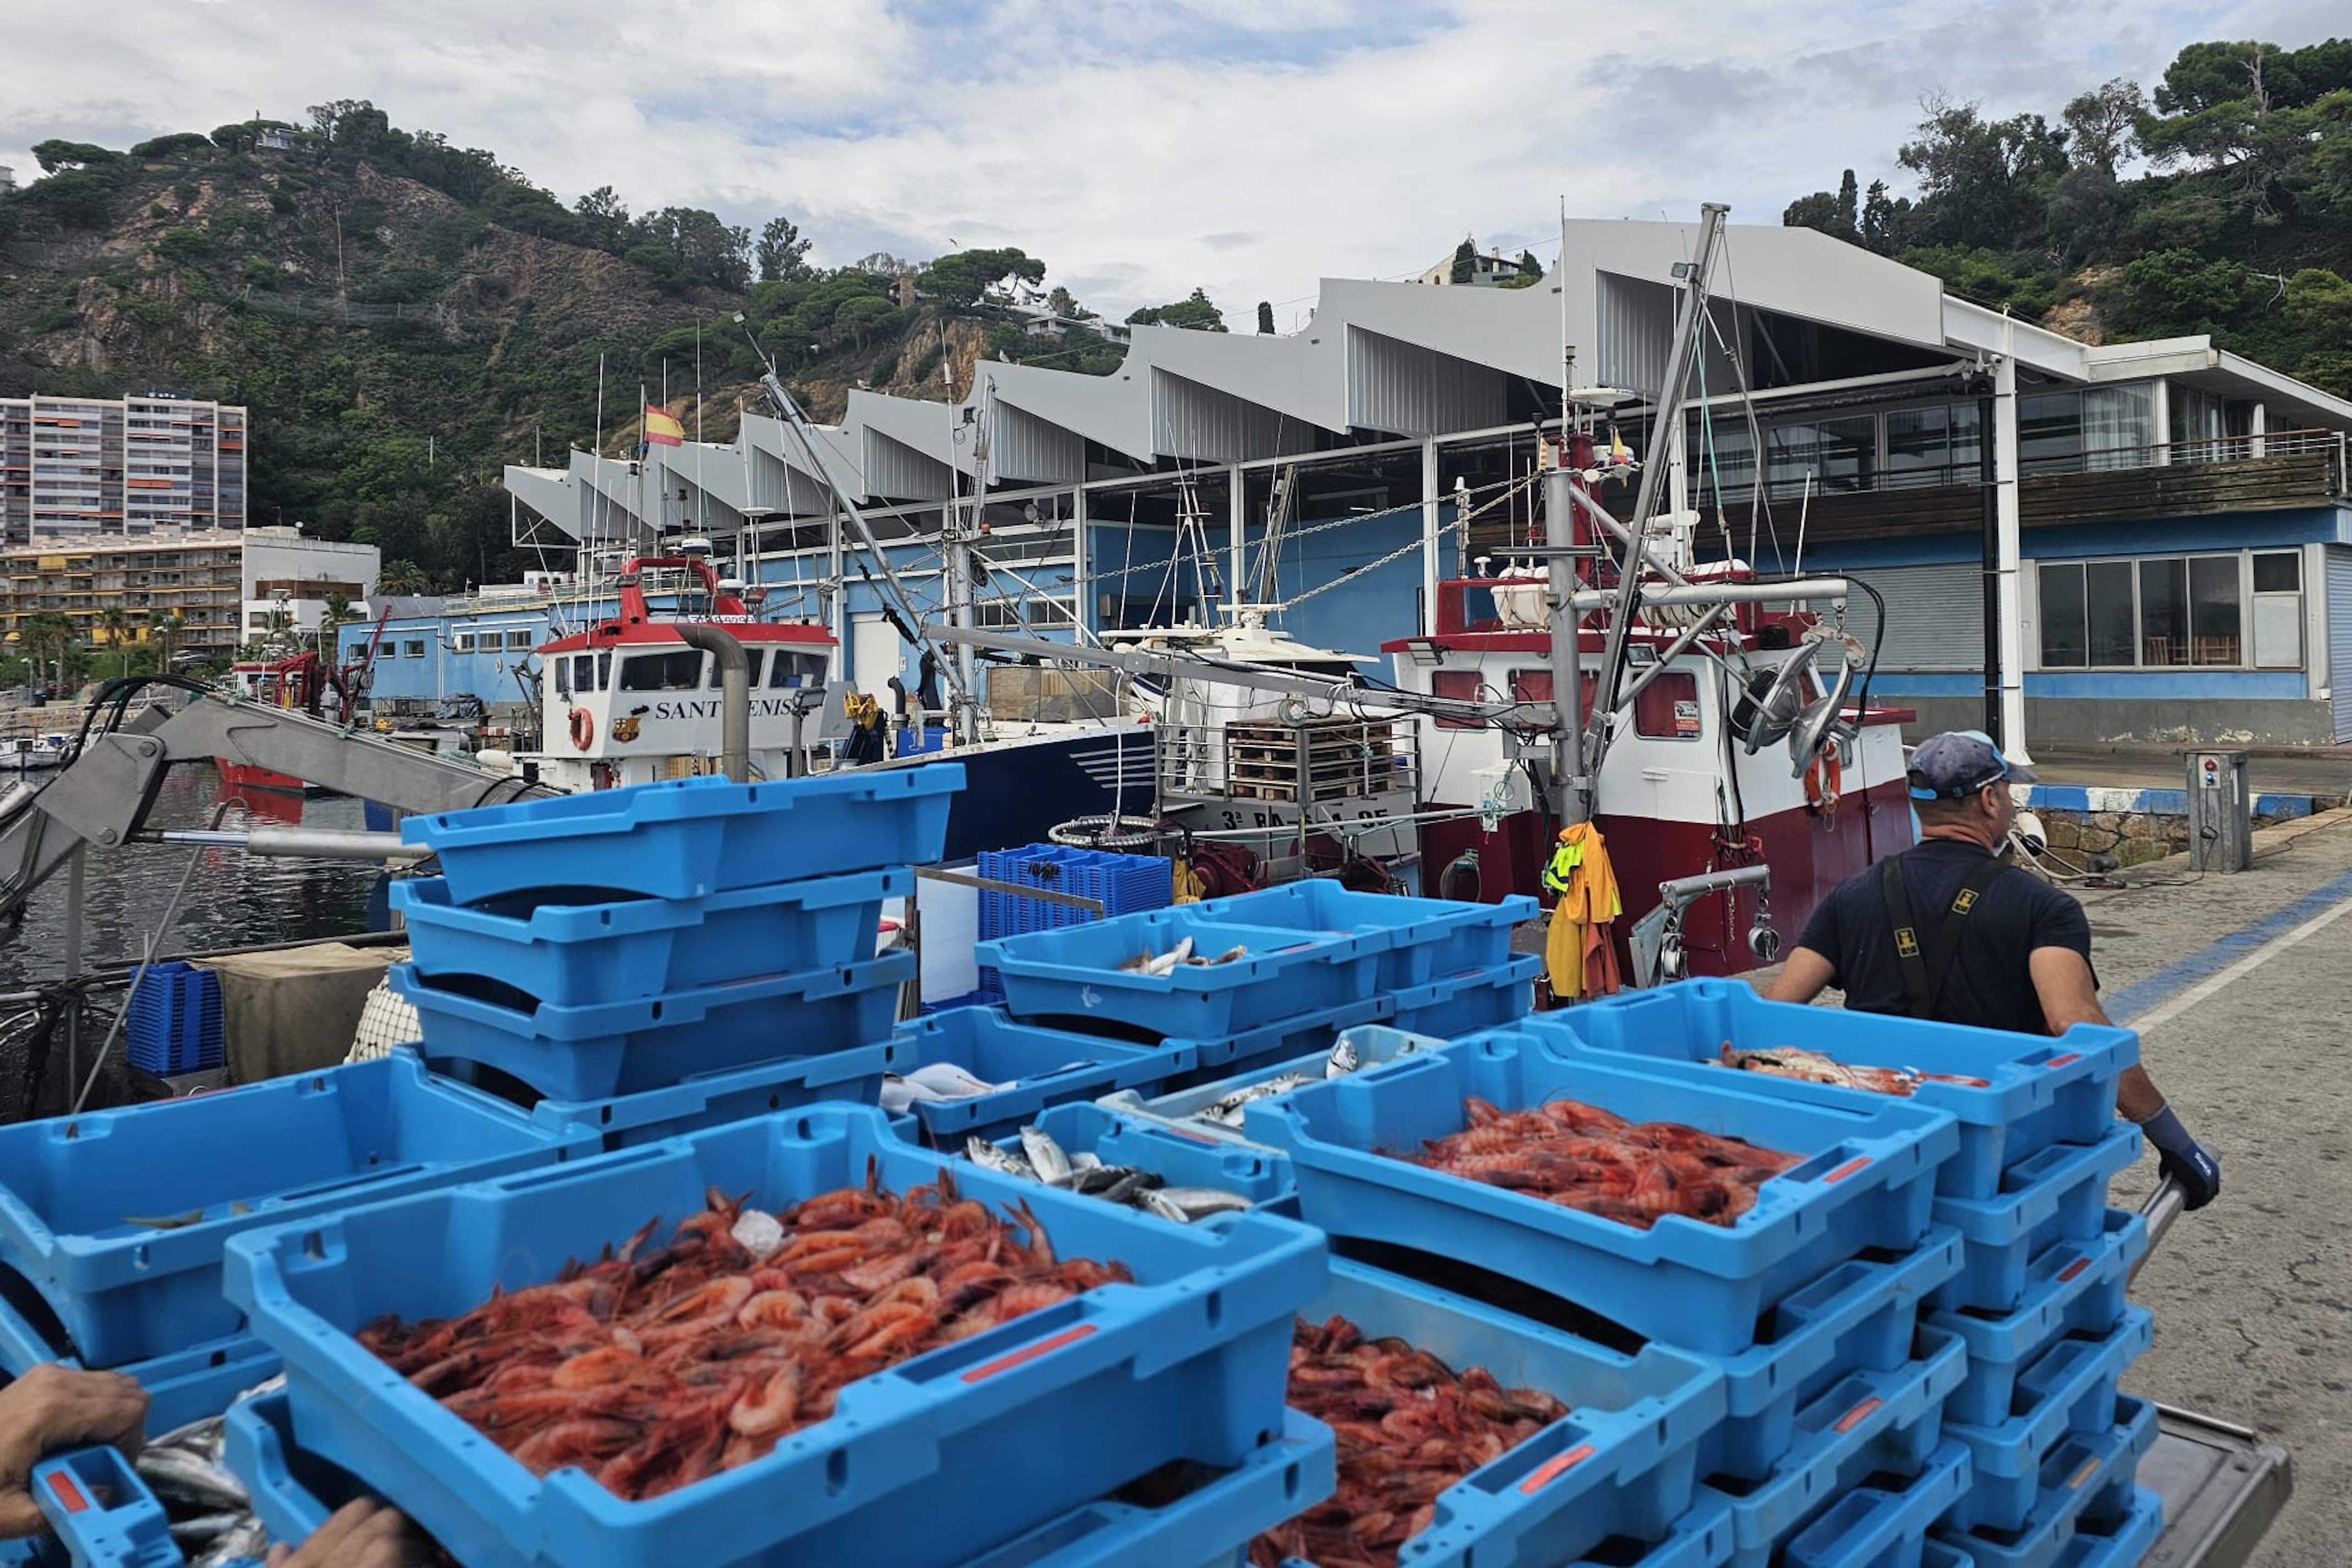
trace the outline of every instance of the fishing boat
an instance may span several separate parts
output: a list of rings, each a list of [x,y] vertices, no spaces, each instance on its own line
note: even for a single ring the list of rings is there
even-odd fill
[[[60,765],[70,747],[72,738],[61,732],[45,732],[33,736],[21,736],[0,739],[0,771],[34,771],[52,769]]]
[[[231,688],[239,698],[320,716],[325,710],[324,696],[329,686],[320,657],[311,649],[287,650],[281,646],[272,647],[263,657],[233,664],[230,674]],[[314,788],[301,779],[249,761],[232,757],[215,757],[215,765],[226,788],[236,792],[272,792],[300,796]]]

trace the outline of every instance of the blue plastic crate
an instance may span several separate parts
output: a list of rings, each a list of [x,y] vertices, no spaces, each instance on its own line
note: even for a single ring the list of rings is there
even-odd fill
[[[404,843],[428,845],[436,853],[454,902],[469,905],[534,889],[598,887],[657,898],[691,899],[742,888],[937,861],[943,849],[951,797],[965,784],[961,763],[941,763],[917,767],[740,784],[714,775],[406,818],[402,825]]]
[[[2138,1037],[2127,1029],[2079,1024],[2060,1039],[1769,1001],[1742,980],[1697,979],[1612,997],[1544,1022],[1564,1028],[1590,1047],[1664,1058],[1714,1061],[1725,1043],[1741,1049],[1803,1048],[1850,1065],[1907,1068],[1929,1074],[1911,1098],[1952,1113],[1960,1124],[1959,1150],[1942,1172],[1938,1191],[1956,1196],[1995,1196],[2002,1171],[2053,1143],[2094,1143],[2112,1127],[2119,1074],[2138,1061]],[[1778,1079],[1792,1096],[1839,1098],[1866,1092]]]
[[[1316,1080],[1324,1077],[1333,1046],[1296,1056],[1259,1060],[1205,1082],[1150,1094],[1139,1089],[1125,1089],[1101,1097],[1097,1103],[1129,1115],[1180,1125],[1189,1133],[1237,1141],[1244,1139],[1242,1129],[1203,1120],[1199,1113],[1220,1100],[1250,1086],[1293,1072]],[[1400,1056],[1440,1047],[1445,1040],[1379,1025],[1361,1025],[1339,1032],[1356,1047],[1360,1068],[1391,1060]]]
[[[1517,1023],[1528,1016],[1533,1006],[1533,983],[1544,967],[1542,956],[1529,953],[1488,968],[1449,976],[1394,993],[1396,1026],[1447,1039]]]
[[[56,1315],[78,1356],[91,1368],[144,1361],[240,1332],[244,1317],[220,1293],[221,1248],[232,1234],[360,1201],[550,1163],[595,1147],[586,1136],[542,1128],[492,1097],[433,1079],[413,1057],[399,1056],[282,1078],[226,1092],[0,1127],[0,1265],[19,1273]],[[187,1219],[168,1228],[135,1224],[132,1217]]]
[[[2126,1527],[2144,1504],[2133,1482],[2138,1463],[2157,1439],[2158,1414],[2155,1404],[2126,1395],[2116,1398],[2116,1425],[2097,1434],[2076,1434],[2064,1438],[2042,1463],[2040,1492],[2022,1527],[2012,1531],[1939,1525],[1935,1537],[1979,1568],[2055,1568],[2072,1551],[2084,1520],[2108,1531],[2105,1540],[2114,1540],[2116,1521]]]
[[[2117,1325],[2125,1310],[2131,1270],[2150,1247],[2145,1221],[2138,1214],[2109,1210],[2104,1234],[2097,1241],[2059,1241],[2033,1261],[2025,1294],[2016,1309],[1997,1318],[1970,1312],[1937,1312],[1929,1321],[1960,1336],[1969,1348],[1969,1374],[1948,1405],[1948,1419],[1988,1427],[2009,1418],[2018,1372],[2053,1342],[2066,1334],[2105,1335]]]
[[[1173,901],[1172,862],[1161,857],[1127,855],[1049,844],[1034,844],[1019,848],[982,852],[977,858],[976,873],[985,879],[1097,900],[1106,907],[1098,914],[1078,908],[986,889],[980,893],[979,933],[985,940],[1165,908]]]
[[[1917,1331],[1915,1358],[1892,1371],[1851,1372],[1808,1403],[1798,1417],[1796,1441],[1765,1480],[1731,1497],[1735,1534],[1734,1568],[1768,1568],[1789,1541],[1875,1472],[1916,1473],[1927,1464],[1942,1441],[1942,1402],[1964,1374],[1965,1350],[1957,1339],[1927,1327]]]
[[[2103,1233],[2109,1181],[2140,1157],[2143,1138],[2136,1125],[2116,1122],[2098,1142],[2088,1145],[2051,1145],[2003,1173],[1999,1195],[1981,1199],[1938,1197],[1935,1206],[1936,1222],[1959,1229],[1967,1244],[1963,1271],[1939,1291],[1932,1305],[1939,1310],[2005,1312],[2018,1305],[2026,1288],[2031,1262],[2057,1241],[2095,1239]]]
[[[1969,1451],[1963,1445],[1947,1440],[1939,1445],[1917,1472],[1906,1478],[1887,1477],[1874,1483],[1866,1479],[1788,1542],[1778,1560],[1780,1568],[1919,1568],[1927,1533],[1968,1487],[1970,1478]]]
[[[1386,930],[1391,933],[1380,967],[1379,984],[1387,990],[1422,986],[1443,977],[1498,966],[1509,961],[1513,929],[1541,913],[1535,899],[1512,895],[1491,905],[1350,890],[1329,879],[1313,879],[1207,901],[1200,907],[1220,920],[1312,931]]]
[[[1276,1151],[1186,1131],[1175,1126],[1123,1113],[1103,1105],[1078,1102],[1046,1110],[1036,1124],[1066,1150],[1094,1152],[1105,1164],[1131,1166],[1159,1173],[1171,1186],[1206,1186],[1234,1192],[1255,1204],[1285,1204],[1296,1191],[1288,1158]],[[1018,1151],[1017,1135],[999,1141],[1009,1151]]]
[[[805,1058],[789,1058],[689,1076],[668,1087],[593,1100],[540,1100],[530,1110],[534,1121],[551,1128],[566,1128],[596,1134],[605,1151],[635,1146],[822,1100],[877,1105],[885,1074],[904,1071],[917,1060],[913,1046],[901,1037]]]
[[[389,983],[418,1010],[427,1059],[480,1062],[504,1071],[544,1095],[569,1100],[593,1100],[666,1087],[691,1076],[794,1056],[814,1056],[887,1039],[895,1023],[900,985],[916,975],[915,955],[900,952],[857,963],[700,987],[656,998],[576,1007],[542,1004],[530,1012],[450,990],[401,963],[390,968]]]
[[[992,1206],[1027,1203],[1060,1254],[1122,1261],[1139,1283],[1103,1287],[849,1384],[833,1418],[791,1436],[765,1458],[656,1499],[625,1503],[572,1468],[539,1479],[352,1340],[351,1331],[387,1311],[414,1319],[465,1311],[492,1293],[550,1279],[568,1258],[593,1257],[652,1215],[688,1215],[713,1187],[772,1209],[868,1178],[898,1191],[938,1179],[940,1159],[901,1141],[877,1110],[824,1105],[735,1124],[530,1174],[339,1213],[237,1241],[226,1289],[285,1358],[295,1433],[305,1448],[363,1479],[467,1563],[497,1568],[541,1560],[582,1568],[682,1563],[964,1562],[1176,1458],[1230,1468],[1278,1438],[1293,1314],[1328,1281],[1324,1239],[1310,1228],[1259,1213],[1202,1227],[1175,1227],[1122,1208],[964,1164],[955,1170],[962,1193]]]
[[[171,1538],[166,1510],[137,1474],[130,1459],[111,1447],[89,1447],[40,1459],[32,1468],[28,1489],[56,1534],[56,1547],[74,1568],[184,1568],[187,1559]]]
[[[2135,1568],[2154,1547],[2164,1531],[2164,1500],[2157,1491],[2135,1487],[2123,1510],[2108,1518],[2077,1517],[2073,1539],[2057,1558],[2057,1568]]]
[[[995,1008],[968,1007],[928,1016],[901,1025],[895,1037],[905,1047],[904,1064],[893,1069],[902,1075],[924,1066],[948,1062],[1003,1087],[996,1092],[952,1101],[918,1101],[909,1108],[923,1141],[959,1149],[968,1135],[993,1141],[1017,1130],[1048,1107],[1137,1086],[1153,1089],[1193,1067],[1196,1056],[1188,1047],[1135,1045],[1015,1023]]]
[[[279,1367],[278,1356],[249,1333],[239,1332],[110,1369],[134,1378],[147,1393],[150,1400],[145,1429],[151,1437],[225,1410],[239,1394],[275,1375]],[[79,1358],[12,1303],[0,1299],[0,1368],[11,1378],[47,1362],[80,1369]]]
[[[1217,918],[1207,904],[1193,904],[982,942],[975,951],[979,964],[996,970],[1011,1013],[1027,1019],[1064,1018],[1107,1021],[1161,1037],[1197,1039],[1229,1036],[1372,996],[1391,932],[1304,930]],[[1186,964],[1165,976],[1127,972],[1119,967],[1144,953],[1166,954],[1188,939],[1196,955],[1212,960],[1238,948],[1245,956],[1223,963]]]
[[[1546,1043],[1533,1035],[1496,1032],[1345,1078],[1309,1085],[1246,1110],[1246,1136],[1292,1153],[1304,1217],[1338,1236],[1370,1237],[1474,1263],[1557,1294],[1652,1338],[1721,1354],[1748,1347],[1762,1309],[1868,1247],[1909,1248],[1927,1232],[1935,1172],[1957,1141],[1949,1114],[1904,1103],[1803,1105],[1686,1064],[1637,1063]],[[1754,1207],[1727,1226],[1669,1215],[1646,1231],[1390,1157],[1459,1130],[1471,1095],[1512,1110],[1570,1096],[1638,1121],[1670,1121],[1803,1156],[1800,1164],[1762,1184]]]
[[[182,962],[150,964],[129,1000],[124,1027],[128,1057],[132,1067],[161,1078],[215,1068],[226,1059],[222,999],[217,974]]]
[[[1192,1070],[1170,1081],[1169,1089],[1189,1088],[1261,1064],[1328,1051],[1341,1032],[1367,1025],[1385,1023],[1394,1016],[1394,1000],[1388,995],[1371,995],[1285,1018],[1235,1034],[1219,1037],[1169,1037],[1163,1044],[1191,1049],[1197,1064]]]
[[[828,968],[875,958],[884,900],[906,896],[914,882],[911,870],[898,868],[761,886],[693,898],[597,901],[593,891],[512,894],[472,907],[453,904],[445,878],[403,879],[392,884],[392,902],[407,921],[412,963],[420,974],[488,976],[549,1004],[575,1006],[635,1000],[752,976]]]
[[[1948,1429],[1970,1448],[1975,1474],[1974,1485],[1950,1515],[1951,1529],[2022,1530],[2042,1489],[2040,1473],[2046,1456],[2067,1436],[2101,1433],[2115,1425],[2119,1378],[2153,1342],[2153,1315],[2146,1308],[2132,1308],[2105,1337],[2071,1336],[2058,1340],[2016,1374],[2011,1410],[1997,1424],[1979,1426],[1955,1422]]]
[[[1399,1337],[1456,1369],[1482,1366],[1505,1387],[1533,1387],[1570,1405],[1570,1414],[1457,1481],[1438,1496],[1432,1522],[1400,1552],[1417,1568],[1542,1568],[1583,1557],[1612,1536],[1646,1543],[1665,1539],[1693,1501],[1697,1439],[1723,1409],[1719,1378],[1696,1358],[1653,1344],[1630,1356],[1404,1277],[1335,1259],[1329,1289],[1300,1313],[1309,1324],[1344,1316],[1370,1338]]]
[[[1911,1361],[1922,1302],[1930,1290],[1959,1268],[1960,1249],[1957,1233],[1939,1228],[1906,1255],[1885,1260],[1851,1259],[1769,1307],[1753,1344],[1734,1354],[1706,1356],[1726,1375],[1727,1416],[1702,1442],[1702,1474],[1756,1483],[1769,1475],[1797,1439],[1799,1413],[1829,1387],[1853,1372],[1890,1372]]]

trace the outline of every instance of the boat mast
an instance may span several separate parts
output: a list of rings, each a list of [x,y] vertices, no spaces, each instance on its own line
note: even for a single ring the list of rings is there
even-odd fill
[[[1562,826],[1588,820],[1591,807],[1591,776],[1582,765],[1580,704],[1581,690],[1580,617],[1574,607],[1573,491],[1576,477],[1568,458],[1572,426],[1575,351],[1570,340],[1566,279],[1567,219],[1563,197],[1560,218],[1561,249],[1555,274],[1558,283],[1562,360],[1559,431],[1553,467],[1546,478],[1546,587],[1553,705],[1551,727],[1551,774],[1556,813]]]
[[[1727,205],[1704,203],[1696,259],[1677,264],[1674,272],[1683,286],[1673,342],[1654,411],[1648,458],[1644,464],[1634,506],[1626,521],[1627,541],[1620,570],[1620,583],[1597,676],[1596,692],[1584,736],[1584,770],[1588,778],[1598,778],[1612,736],[1625,649],[1640,591],[1645,531],[1668,466],[1659,458],[1672,421],[1678,420],[1703,314],[1706,309],[1708,279]]]
[[[979,384],[979,361],[975,361],[974,403],[968,408],[959,408],[953,390],[951,354],[947,352],[943,318],[940,323],[942,343],[941,375],[950,428],[950,498],[942,515],[941,541],[950,624],[967,630],[974,625],[974,576],[971,542],[984,504],[988,453],[987,412]],[[980,739],[972,649],[969,645],[960,645],[951,651],[956,666],[950,720],[958,742],[969,744]],[[961,505],[961,476],[954,457],[963,422],[971,424],[974,492],[968,515]]]

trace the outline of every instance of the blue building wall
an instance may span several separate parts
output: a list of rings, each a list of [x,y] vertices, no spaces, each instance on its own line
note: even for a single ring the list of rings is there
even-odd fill
[[[488,703],[524,701],[526,693],[515,678],[518,667],[536,670],[540,661],[527,649],[457,651],[454,634],[464,629],[487,637],[494,628],[502,643],[508,631],[527,629],[532,647],[551,639],[551,609],[543,607],[472,615],[396,618],[386,624],[373,669],[370,694],[374,700],[434,701],[449,695],[471,694]],[[348,663],[363,656],[375,630],[372,624],[346,626],[341,636],[341,661]]]

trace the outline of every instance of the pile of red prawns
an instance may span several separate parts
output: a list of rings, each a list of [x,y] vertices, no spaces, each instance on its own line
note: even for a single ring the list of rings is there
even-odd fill
[[[1465,1127],[1405,1157],[1416,1163],[1643,1229],[1672,1214],[1727,1227],[1753,1206],[1760,1184],[1804,1158],[1673,1122],[1632,1123],[1601,1108],[1564,1098],[1511,1113],[1473,1096],[1465,1100]]]
[[[948,1173],[899,1196],[881,1188],[871,1163],[866,1185],[823,1193],[777,1215],[783,1244],[760,1260],[733,1235],[744,1202],[710,1190],[706,1210],[682,1222],[667,1246],[640,1257],[659,1218],[593,1264],[569,1263],[555,1281],[498,1295],[457,1319],[373,1321],[357,1334],[362,1343],[537,1474],[577,1465],[623,1500],[649,1499],[764,1456],[789,1433],[828,1418],[843,1385],[917,1354],[1130,1275],[1120,1264],[1058,1259],[1024,1201],[1013,1222],[959,1194]]]
[[[1249,1549],[1253,1568],[1275,1568],[1286,1558],[1298,1557],[1326,1568],[1391,1568],[1403,1543],[1430,1526],[1438,1496],[1451,1485],[1570,1413],[1559,1400],[1534,1389],[1503,1389],[1485,1368],[1472,1366],[1457,1375],[1434,1356],[1397,1338],[1364,1340],[1356,1325],[1336,1315],[1319,1327],[1297,1322],[1291,1353],[1287,1404],[1331,1426],[1337,1440],[1338,1486],[1331,1498],[1255,1539]]]

